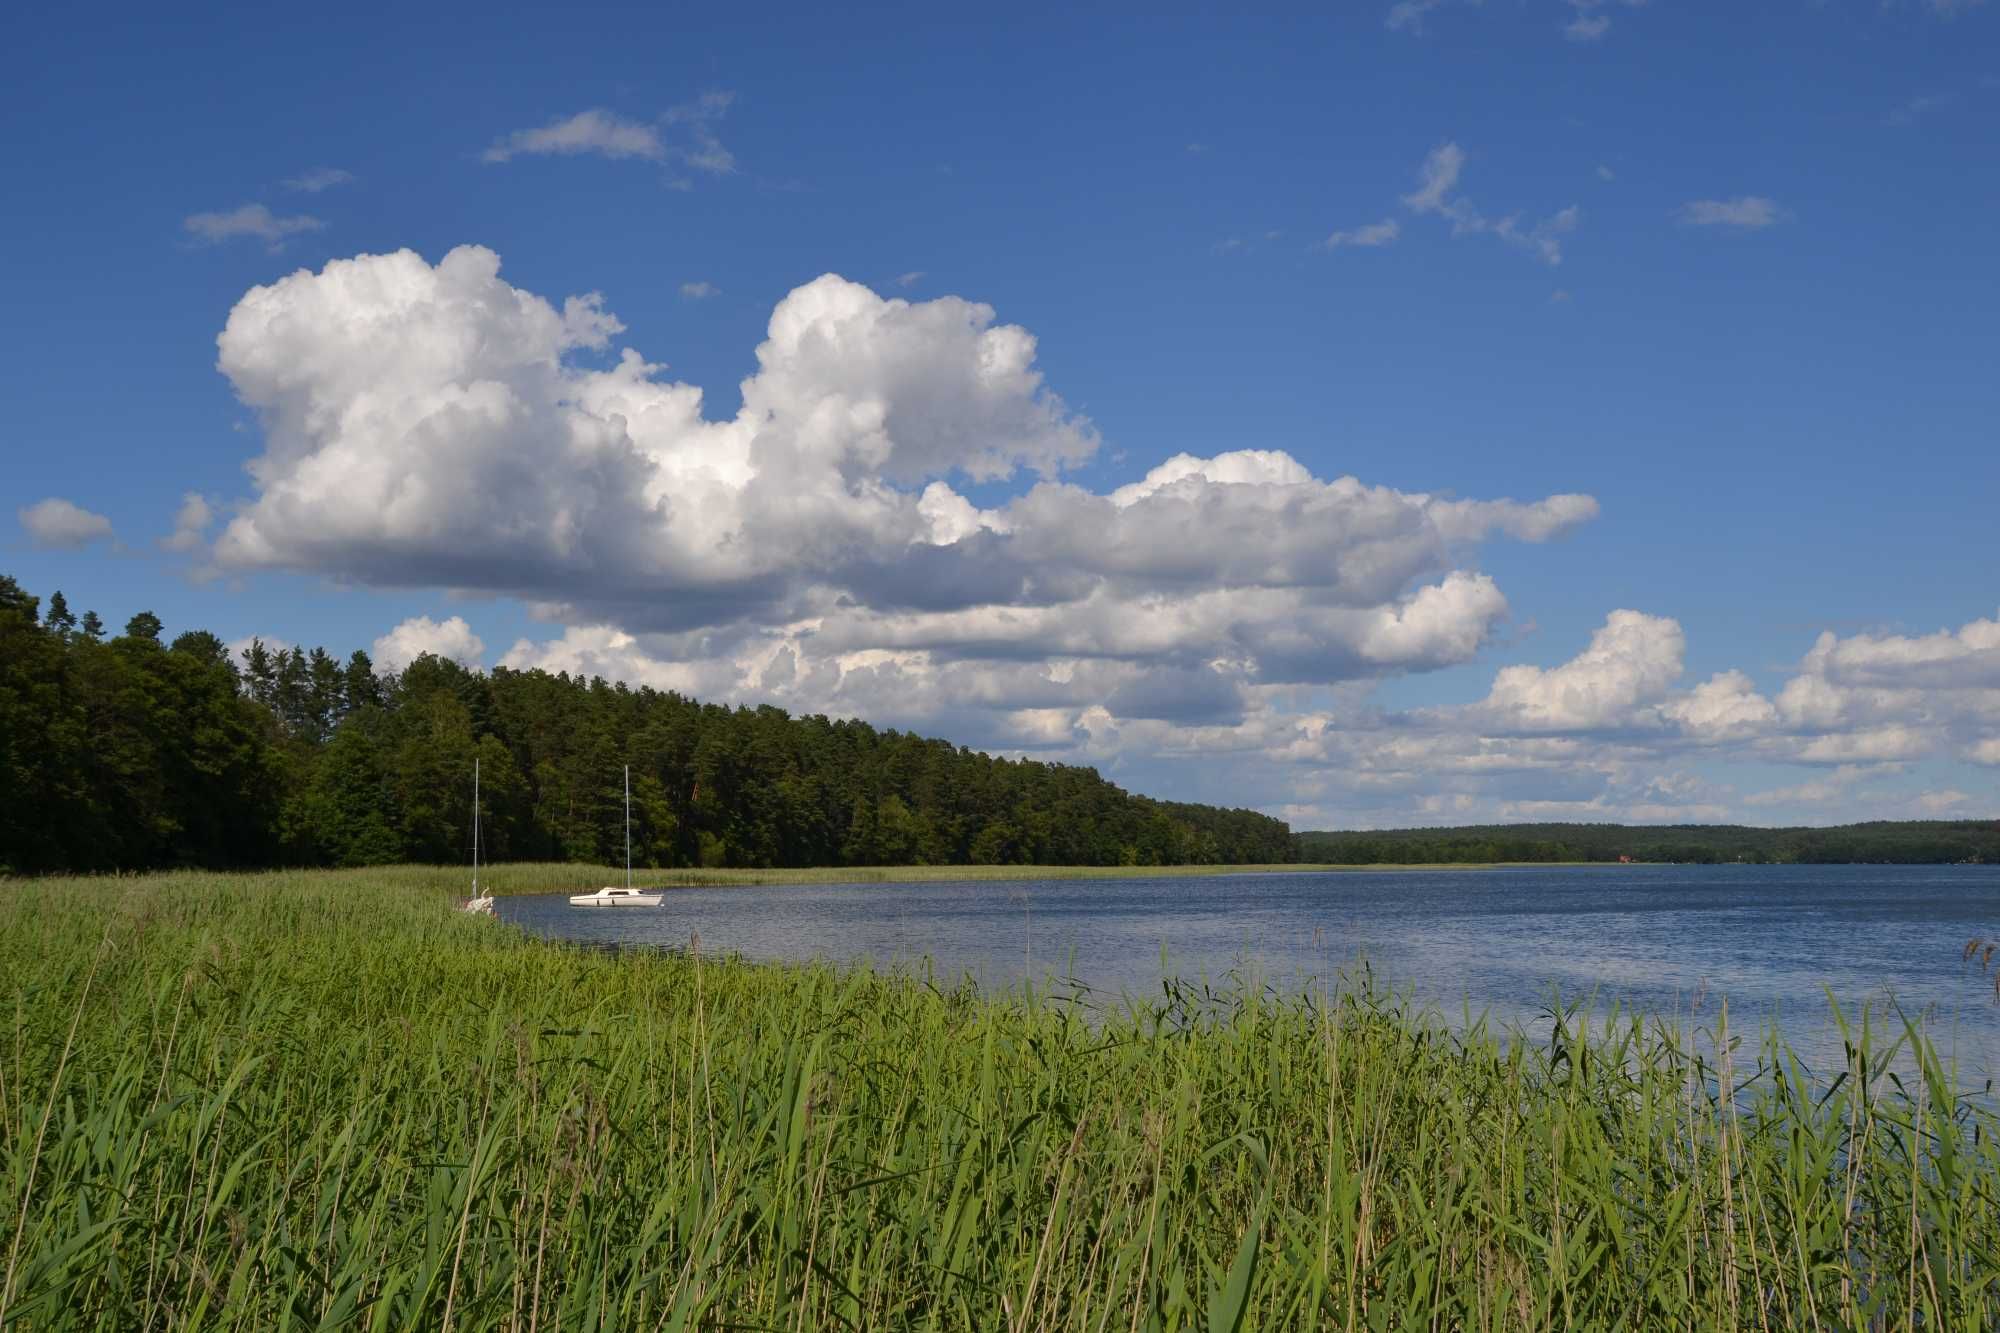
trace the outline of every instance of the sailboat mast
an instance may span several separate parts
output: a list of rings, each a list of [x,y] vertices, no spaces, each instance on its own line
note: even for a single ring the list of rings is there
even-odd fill
[[[624,768],[625,830],[625,876],[627,889],[631,887],[630,809],[629,763]]]

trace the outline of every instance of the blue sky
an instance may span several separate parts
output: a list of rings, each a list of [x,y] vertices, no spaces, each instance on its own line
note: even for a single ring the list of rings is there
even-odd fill
[[[713,696],[856,714],[1001,749],[1095,763],[1141,791],[1255,803],[1307,826],[1524,818],[1801,820],[2000,811],[2000,540],[1996,542],[2000,7],[1969,3],[1711,5],[1439,0],[1232,18],[1048,10],[984,24],[922,8],[695,16],[585,8],[500,23],[485,9],[404,13],[33,16],[17,24],[0,113],[13,188],[4,228],[7,571],[118,622],[143,605],[179,626],[339,647],[391,644],[619,675]],[[549,303],[597,292],[619,330],[399,322],[381,336],[406,409],[376,420],[343,327],[424,300],[458,246],[493,254],[445,285]],[[579,462],[574,414],[627,346],[655,366],[648,384],[700,386],[701,415]],[[1394,497],[1399,546],[1361,578],[1371,518],[1320,485],[1349,475]],[[432,408],[477,384],[505,385],[520,412],[457,437]],[[1037,340],[1005,385],[965,377],[1010,326]],[[305,270],[256,324],[219,355],[217,338],[252,294]],[[835,441],[808,422],[831,401],[887,414],[880,441],[850,411]],[[980,519],[917,519],[916,496],[936,480]],[[547,336],[505,366],[429,352]],[[1520,501],[1512,518],[1436,518],[1448,499]],[[1222,463],[1108,499],[1178,454]],[[804,319],[800,345],[760,364],[778,309]],[[691,456],[762,480],[687,490]],[[161,550],[190,492],[211,518]],[[764,429],[737,412],[762,364]],[[1595,516],[1529,507],[1566,494],[1592,497]],[[341,288],[317,279],[332,260],[364,263]],[[364,265],[407,248],[423,270]],[[1068,492],[1020,509],[1038,479]]]

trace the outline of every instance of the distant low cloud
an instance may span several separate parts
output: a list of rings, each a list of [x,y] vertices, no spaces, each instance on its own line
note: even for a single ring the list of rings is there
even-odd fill
[[[1956,100],[1955,95],[1950,93],[1917,95],[1891,111],[1885,118],[1885,123],[1900,128],[1907,128],[1915,125],[1926,115],[1950,104]]]
[[[1402,197],[1402,202],[1412,211],[1420,214],[1447,211],[1449,194],[1455,188],[1466,159],[1465,153],[1455,142],[1447,141],[1432,149],[1419,169],[1420,184],[1416,190]]]
[[[252,238],[262,241],[273,250],[280,248],[288,237],[322,229],[327,225],[320,219],[306,215],[282,216],[273,214],[269,208],[260,203],[244,205],[231,211],[198,213],[184,219],[183,228],[188,234],[208,244],[221,244],[238,238]]]
[[[309,193],[317,193],[354,182],[356,178],[353,173],[343,169],[321,166],[282,181],[287,189]]]
[[[575,155],[590,154],[616,159],[635,157],[655,161],[664,161],[667,149],[656,127],[627,120],[608,111],[595,109],[581,112],[537,128],[515,131],[497,140],[481,156],[486,163],[504,163],[520,155]]]
[[[1217,242],[1211,248],[1214,254],[1247,254],[1255,251],[1261,246],[1278,240],[1283,233],[1276,229],[1266,229],[1261,232],[1234,235]]]
[[[1419,35],[1423,31],[1425,18],[1442,4],[1445,0],[1399,0],[1389,8],[1384,24],[1393,31],[1404,31]]]
[[[377,667],[400,672],[419,656],[429,654],[471,666],[479,665],[486,645],[461,616],[453,616],[441,622],[420,615],[404,620],[386,634],[374,640],[372,657]]]
[[[679,288],[680,295],[685,299],[700,301],[720,294],[720,289],[707,281],[693,281],[682,283]]]
[[[1692,201],[1683,205],[1675,215],[1682,224],[1696,226],[1720,226],[1748,230],[1762,229],[1783,220],[1784,213],[1775,201],[1767,197],[1747,195],[1732,199]]]
[[[1570,11],[1569,19],[1559,29],[1568,40],[1578,43],[1591,43],[1602,39],[1612,26],[1611,11],[1617,8],[1637,9],[1644,6],[1649,0],[1560,0]],[[1384,24],[1391,30],[1420,35],[1426,30],[1426,21],[1433,12],[1443,7],[1447,0],[1397,0],[1388,10]],[[1468,6],[1477,6],[1482,0],[1464,0]]]
[[[113,526],[106,516],[85,509],[66,499],[51,497],[17,510],[17,518],[33,545],[42,549],[77,550],[99,541],[108,541],[114,538]]]
[[[714,174],[725,174],[735,171],[735,156],[717,139],[713,126],[733,104],[734,94],[726,91],[708,92],[694,101],[671,108],[662,117],[663,124],[678,128],[691,142],[686,146],[670,150],[688,166]]]
[[[1418,188],[1401,197],[1404,205],[1418,215],[1441,215],[1452,222],[1452,235],[1489,234],[1518,247],[1529,250],[1553,267],[1562,262],[1562,238],[1575,230],[1580,223],[1580,209],[1573,204],[1537,221],[1526,222],[1518,212],[1493,219],[1479,211],[1469,199],[1456,190],[1468,156],[1456,142],[1450,140],[1433,148],[1419,168]]]
[[[1330,250],[1345,247],[1379,247],[1392,244],[1400,234],[1398,221],[1392,218],[1350,229],[1336,231],[1330,234],[1321,245]]]
[[[206,531],[215,519],[214,510],[205,497],[195,492],[187,492],[175,516],[173,531],[159,542],[161,549],[174,553],[188,553],[199,549],[204,542]]]
[[[1602,181],[1609,182],[1615,179],[1615,172],[1607,165],[1600,164],[1595,169],[1595,175]]]
[[[926,272],[921,270],[913,270],[899,275],[896,279],[896,285],[906,289],[913,286],[927,276]]]
[[[732,92],[710,92],[693,101],[672,107],[652,122],[633,121],[603,108],[586,110],[539,127],[514,131],[496,140],[481,155],[488,164],[506,163],[519,156],[556,155],[593,155],[615,160],[637,159],[720,176],[735,171],[735,156],[719,140],[714,127],[733,102]]]

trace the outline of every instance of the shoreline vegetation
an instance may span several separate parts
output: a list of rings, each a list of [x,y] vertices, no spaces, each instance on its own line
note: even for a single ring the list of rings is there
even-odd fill
[[[1762,827],[1735,825],[1637,825],[1558,823],[1419,828],[1352,832],[1310,831],[1293,835],[1300,858],[1351,864],[1540,863],[1587,862],[1809,864],[2000,864],[2000,820],[1881,821],[1826,827]]]
[[[895,866],[632,869],[635,886],[669,889],[976,882],[1014,883],[1051,880],[1190,879],[1237,875],[1477,870],[1514,867],[1539,869],[1584,866],[1597,863],[1487,863],[1347,865],[1286,862],[1234,865],[1132,866],[1046,865],[901,865]],[[470,866],[408,864],[347,869],[296,868],[262,871],[156,871],[0,879],[0,889],[11,884],[145,884],[164,879],[258,882],[292,879],[327,884],[347,883],[363,890],[378,887],[419,889],[465,897],[471,886]],[[503,862],[479,867],[480,891],[498,896],[584,892],[624,881],[624,867],[571,862]]]
[[[378,672],[366,654],[252,644],[238,655],[202,629],[167,636],[159,617],[142,610],[113,638],[94,611],[78,617],[57,591],[42,601],[0,574],[0,768],[11,780],[0,814],[0,868],[26,874],[200,867],[351,866],[460,861],[469,853],[475,763],[482,773],[482,850],[498,860],[622,862],[629,824],[621,773],[630,766],[630,845],[635,866],[721,868],[929,863],[1148,865],[1287,862],[1297,858],[1288,824],[1256,811],[1156,800],[1128,792],[1088,767],[1005,757],[854,720],[702,703],[676,693],[539,670],[477,670],[425,654],[398,671]]]
[[[1361,977],[1318,996],[1181,988],[1104,1013],[1033,987],[989,997],[910,973],[572,949],[453,911],[438,867],[395,870],[28,880],[0,882],[0,974],[9,982],[0,1073],[0,1322],[32,1328],[251,1327],[520,1329],[566,1327],[1054,1328],[1529,1327],[1985,1327],[2000,1319],[2000,1123],[1918,1032],[1849,1014],[1845,1068],[1807,1070],[1771,1032],[1689,1031],[1628,1014],[1558,1020],[1546,1037],[1456,1029]]]

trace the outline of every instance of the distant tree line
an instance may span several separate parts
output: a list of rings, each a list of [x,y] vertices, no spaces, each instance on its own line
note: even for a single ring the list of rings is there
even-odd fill
[[[1351,864],[1432,864],[1482,862],[1616,862],[1625,857],[1637,862],[1817,864],[1843,863],[2000,864],[2000,821],[1881,821],[1833,827],[1762,828],[1731,825],[1628,826],[1612,824],[1525,824],[1351,832],[1301,832],[1295,836],[1302,861]]]
[[[93,611],[76,618],[58,591],[45,609],[13,579],[0,575],[0,870],[23,872],[460,861],[469,855],[473,761],[480,761],[484,852],[491,859],[623,860],[622,766],[631,765],[633,861],[644,867],[1030,863],[1155,865],[1286,862],[1296,850],[1287,824],[1252,811],[1153,801],[1124,791],[1088,768],[994,757],[938,740],[766,707],[732,708],[540,670],[479,672],[427,655],[398,673],[379,673],[366,655],[252,645],[236,661],[215,634],[190,630],[165,643],[159,617],[141,611],[114,638]]]

